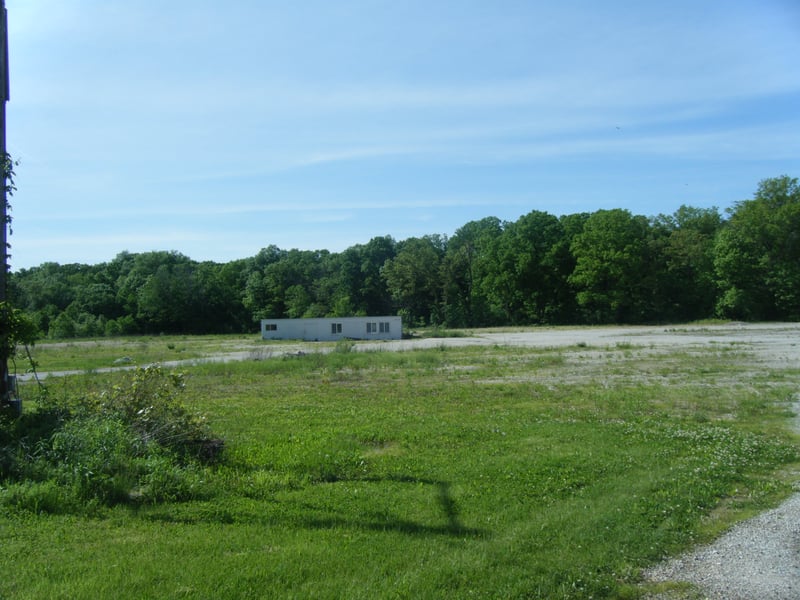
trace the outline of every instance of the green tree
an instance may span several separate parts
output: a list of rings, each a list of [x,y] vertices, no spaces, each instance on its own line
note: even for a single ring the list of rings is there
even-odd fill
[[[224,310],[226,314],[225,321],[228,325],[227,330],[234,332],[248,332],[255,331],[253,315],[245,305],[245,293],[247,278],[250,273],[248,259],[238,259],[219,266],[216,276],[224,298]]]
[[[629,211],[621,209],[596,211],[586,220],[582,232],[574,238],[571,247],[576,262],[575,269],[568,279],[577,291],[577,302],[585,313],[587,320],[594,323],[614,323],[639,322],[646,318],[646,310],[654,285],[648,271],[647,243],[649,224],[645,217],[632,215]]]
[[[167,312],[157,306],[159,288],[166,294],[166,280],[175,265],[192,263],[191,259],[177,252],[155,251],[137,254],[121,253],[112,263],[111,268],[119,272],[116,284],[117,300],[125,314],[132,316],[138,321],[145,319],[142,326],[145,330],[160,331],[164,321],[157,325],[145,321],[151,314],[159,319],[166,318]],[[163,270],[157,277],[158,281],[149,283],[159,269]],[[143,298],[150,305],[143,308],[139,305]],[[150,289],[143,293],[143,288],[149,285]]]
[[[315,313],[327,314],[329,308],[321,302],[323,294],[319,286],[326,278],[324,267],[330,255],[329,251],[306,251],[295,249],[283,252],[271,246],[255,263],[264,263],[263,270],[256,267],[247,280],[244,304],[253,311],[258,319],[265,318],[302,317],[310,309]]]
[[[361,314],[370,315],[386,315],[391,313],[392,302],[385,278],[381,275],[385,262],[396,257],[397,245],[394,239],[388,235],[381,237],[374,237],[359,250],[359,276],[357,282],[356,307]]]
[[[283,313],[283,307],[280,299],[276,297],[274,290],[265,274],[265,270],[272,265],[278,263],[286,256],[286,252],[273,245],[263,249],[252,259],[245,285],[243,297],[243,303],[246,309],[250,311],[254,320],[258,321],[263,318],[279,318]]]
[[[102,315],[108,318],[115,318],[121,315],[121,310],[117,303],[115,289],[107,283],[90,283],[78,288],[75,295],[75,300],[71,303],[78,311],[98,315]]]
[[[532,211],[515,222],[507,224],[501,236],[496,239],[492,264],[484,283],[488,286],[489,296],[504,312],[508,323],[546,323],[557,310],[558,300],[557,296],[562,276],[558,268],[557,246],[565,234],[558,218],[542,211]]]
[[[716,237],[724,223],[717,207],[705,209],[682,206],[672,215],[660,215],[653,220],[652,227],[651,248],[659,281],[658,294],[652,310],[663,320],[678,321],[695,320],[713,316],[717,297],[717,286],[714,268],[714,249]]]
[[[472,221],[459,228],[448,242],[442,266],[445,321],[448,326],[470,326],[489,325],[494,322],[489,306],[489,300],[485,292],[486,288],[483,283],[489,272],[491,257],[491,248],[502,233],[502,225],[499,219],[491,216],[478,221]]]
[[[158,267],[155,272],[148,276],[144,284],[138,289],[138,311],[136,316],[150,332],[194,333],[196,316],[202,309],[203,304],[201,291],[195,276],[193,265],[185,263],[165,264]]]
[[[730,219],[719,234],[715,249],[715,267],[722,293],[717,307],[719,314],[726,317],[751,320],[800,319],[800,189],[797,178],[783,176],[761,181],[754,198],[736,203],[730,212]]]
[[[284,301],[286,308],[286,316],[289,318],[300,318],[304,316],[311,306],[313,301],[311,296],[303,285],[295,284],[286,289],[284,295]]]
[[[432,324],[438,324],[442,322],[440,311],[441,306],[441,262],[445,252],[445,239],[439,236],[425,236],[420,238],[410,238],[401,244],[395,258],[386,261],[383,272],[388,288],[398,307],[398,312],[409,326]]]
[[[18,308],[30,312],[39,311],[51,306],[58,311],[64,310],[75,299],[75,290],[71,288],[66,271],[62,266],[54,262],[47,262],[37,267],[22,270],[13,276],[14,282],[15,302]]]
[[[582,233],[585,223],[590,218],[590,213],[576,213],[567,215],[562,215],[559,220],[563,234],[551,250],[551,258],[556,274],[553,293],[553,303],[549,320],[555,323],[578,323],[583,321],[574,289],[569,279],[576,267],[576,260],[572,250],[572,244],[576,236]]]

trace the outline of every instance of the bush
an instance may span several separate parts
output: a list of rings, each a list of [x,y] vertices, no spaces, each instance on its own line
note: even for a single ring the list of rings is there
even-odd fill
[[[82,500],[96,499],[105,504],[116,504],[128,500],[130,492],[137,486],[137,482],[144,470],[143,458],[146,453],[146,445],[122,422],[107,417],[94,416],[69,420],[62,429],[53,435],[43,457],[53,467],[58,482],[72,489],[77,497]]]
[[[197,458],[212,461],[221,449],[221,442],[212,438],[211,433],[203,416],[191,413],[179,400],[178,396],[184,389],[184,374],[175,372],[166,372],[158,365],[136,369],[128,374],[122,384],[114,386],[109,390],[90,400],[98,412],[111,418],[120,420],[135,432],[144,443],[153,442],[173,451],[183,458]],[[209,448],[217,448],[216,452],[209,453]]]
[[[139,487],[132,492],[132,498],[145,503],[155,503],[167,501],[182,501],[195,498],[202,494],[203,486],[203,481],[200,470],[192,464],[181,467],[177,466],[172,456],[162,452],[152,452],[144,462],[144,471],[139,480]]]
[[[67,512],[130,502],[180,501],[197,497],[203,489],[202,463],[217,459],[223,448],[223,441],[213,437],[204,419],[188,410],[177,398],[183,389],[183,375],[176,373],[166,373],[157,365],[129,372],[121,383],[104,392],[71,403],[65,402],[56,407],[51,401],[17,420],[4,422],[0,428],[0,505],[35,512]]]
[[[74,499],[65,495],[65,488],[61,486],[53,479],[40,482],[28,482],[12,484],[0,489],[0,505],[26,512],[59,514],[68,512],[77,506]]]
[[[339,354],[345,354],[349,353],[353,351],[355,346],[355,342],[349,339],[340,339],[335,344],[333,352]]]

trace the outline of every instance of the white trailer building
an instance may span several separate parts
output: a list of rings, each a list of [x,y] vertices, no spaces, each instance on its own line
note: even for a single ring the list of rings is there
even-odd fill
[[[344,339],[367,340],[399,340],[402,336],[402,321],[400,316],[380,316],[376,317],[316,318],[286,319],[265,319],[261,321],[261,328],[262,338],[266,340],[291,339],[300,339],[308,341],[335,341]]]

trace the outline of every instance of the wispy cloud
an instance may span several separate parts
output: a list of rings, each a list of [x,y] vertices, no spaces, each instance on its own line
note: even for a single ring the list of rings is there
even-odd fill
[[[643,194],[619,182],[672,180],[736,199],[746,196],[758,179],[794,169],[800,160],[796,106],[800,91],[798,11],[782,0],[767,0],[758,4],[677,0],[671,4],[618,2],[506,3],[502,6],[408,0],[400,11],[365,0],[344,3],[314,2],[314,11],[295,3],[234,2],[224,6],[191,0],[168,2],[7,0],[11,24],[12,100],[9,106],[9,149],[22,160],[13,216],[20,232],[14,248],[56,257],[115,248],[177,247],[201,253],[273,243],[324,245],[367,240],[371,234],[431,233],[458,226],[468,215],[523,214],[533,204],[544,210],[593,210],[598,202],[636,202]],[[647,190],[649,204],[673,202],[674,190]]]
[[[139,224],[150,219],[167,218],[189,219],[245,215],[274,214],[302,214],[304,222],[328,222],[349,220],[351,211],[392,211],[398,209],[440,209],[491,206],[497,203],[498,197],[508,204],[523,204],[524,197],[504,197],[501,193],[490,197],[480,196],[476,197],[444,195],[415,197],[389,194],[376,199],[340,201],[332,202],[328,200],[280,201],[263,201],[256,203],[225,203],[213,205],[179,206],[171,204],[94,208],[81,209],[77,207],[61,212],[51,212],[40,214],[26,212],[18,219],[18,223],[67,222],[97,222],[116,223],[115,229],[137,228],[137,233],[132,234],[138,239],[157,241],[166,237],[189,240],[194,239],[191,231],[169,231],[164,233],[138,232]],[[92,235],[91,239],[98,243],[117,240],[125,241],[124,234],[101,233]],[[62,234],[47,239],[46,244],[53,245],[74,242],[84,238]],[[39,244],[41,240],[26,240],[27,243]],[[333,205],[336,212],[330,212]]]

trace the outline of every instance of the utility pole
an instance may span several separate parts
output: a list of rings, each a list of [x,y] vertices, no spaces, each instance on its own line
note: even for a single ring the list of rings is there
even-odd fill
[[[4,0],[0,0],[0,161],[2,161],[2,181],[0,187],[0,205],[2,205],[2,236],[0,249],[3,259],[0,268],[0,300],[3,304],[2,325],[5,331],[0,332],[0,376],[0,405],[6,405],[11,404],[14,387],[9,377],[8,361],[11,353],[8,308],[7,301],[7,278],[9,270],[8,253],[8,217],[7,194],[8,175],[7,170],[9,163],[6,147],[6,104],[9,99],[8,48],[7,13]]]

